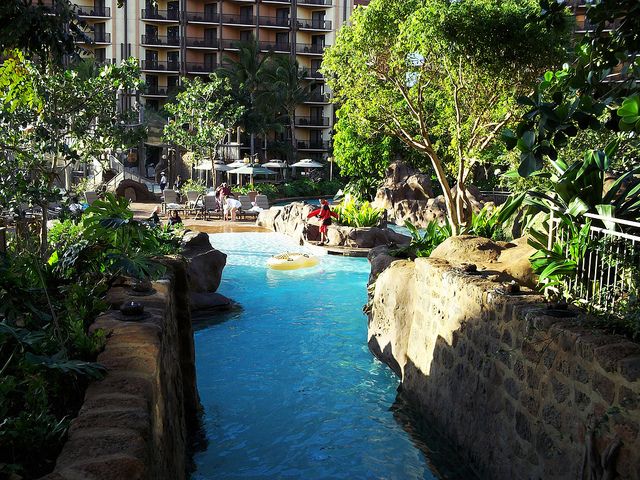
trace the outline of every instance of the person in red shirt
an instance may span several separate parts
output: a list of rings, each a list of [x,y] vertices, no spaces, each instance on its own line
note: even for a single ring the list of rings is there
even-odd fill
[[[312,218],[310,217],[316,216],[321,219],[321,224],[319,229],[320,233],[320,240],[319,245],[323,245],[328,243],[327,233],[328,227],[332,223],[331,218],[332,217],[338,218],[338,216],[335,212],[331,211],[328,201],[324,199],[320,200],[321,205],[319,209],[315,209],[309,214],[307,218]]]

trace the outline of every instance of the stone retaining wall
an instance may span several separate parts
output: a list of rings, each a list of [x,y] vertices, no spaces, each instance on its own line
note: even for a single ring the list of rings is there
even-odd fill
[[[402,377],[402,391],[428,422],[459,446],[461,455],[475,467],[484,479],[640,479],[640,346],[619,336],[605,334],[585,327],[582,316],[560,318],[549,314],[563,314],[546,309],[541,297],[533,294],[508,295],[499,291],[500,284],[482,277],[462,273],[443,260],[419,258],[414,262],[393,259],[383,254],[372,260],[375,288],[369,307],[369,343],[371,350]]]
[[[170,272],[167,278],[153,283],[154,292],[147,296],[136,296],[127,288],[114,288],[109,292],[108,301],[114,305],[133,300],[145,305],[145,315],[134,322],[114,309],[103,314],[93,324],[92,329],[104,329],[109,335],[105,349],[96,360],[109,370],[105,378],[90,385],[78,417],[72,421],[68,439],[57,461],[55,471],[43,478],[48,480],[69,479],[111,479],[115,480],[158,479],[185,479],[187,469],[187,432],[198,425],[199,402],[196,385],[193,337],[189,310],[188,277],[184,261],[168,259],[166,263]]]

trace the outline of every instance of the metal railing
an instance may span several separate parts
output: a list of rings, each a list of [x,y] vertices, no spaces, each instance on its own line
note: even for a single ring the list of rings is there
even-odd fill
[[[313,116],[296,116],[295,121],[295,126],[329,126],[329,117]]]
[[[288,27],[290,26],[290,18],[288,17],[259,16],[259,20],[260,26]]]
[[[287,43],[279,42],[259,41],[260,50],[265,51],[290,52],[291,48],[291,44]]]
[[[324,78],[322,74],[318,69],[314,69],[302,68],[300,70],[300,74],[305,76],[303,77],[305,78],[322,79]]]
[[[304,102],[305,103],[329,103],[330,99],[330,98],[329,94],[321,93],[311,93]]]
[[[239,50],[241,45],[245,44],[247,42],[237,39],[222,39],[221,42],[221,47],[224,49],[234,49]]]
[[[298,0],[297,4],[300,5],[307,5],[318,6],[316,5],[325,6],[331,6],[332,4],[332,0]]]
[[[220,15],[216,12],[186,12],[186,20],[189,22],[194,22],[215,23],[219,23],[220,19]]]
[[[329,142],[324,141],[316,142],[318,141],[309,142],[301,141],[297,141],[297,148],[301,150],[329,150]]]
[[[101,33],[89,32],[85,32],[86,35],[91,43],[111,43],[111,34],[109,33]]]
[[[483,200],[489,202],[493,202],[496,206],[505,203],[508,198],[512,193],[508,191],[493,190],[489,191],[480,191]]]
[[[180,70],[180,63],[176,61],[170,61],[144,60],[140,60],[141,68],[143,70],[166,71],[171,71],[176,72]]]
[[[594,310],[604,312],[612,312],[621,303],[637,295],[638,284],[634,284],[640,276],[640,223],[587,213],[583,216],[591,221],[585,256],[578,262],[576,275],[568,281],[567,287],[573,298]],[[564,254],[568,256],[570,245],[570,235],[559,219],[551,217],[548,242],[549,249],[558,244],[564,249]]]
[[[325,20],[307,19],[297,18],[297,24],[298,28],[303,29],[327,30],[331,30],[332,26],[332,22]]]
[[[221,14],[222,23],[238,25],[256,25],[256,16],[252,15],[244,15],[240,14],[236,15],[232,14]]]
[[[308,44],[298,43],[296,46],[297,53],[318,54],[323,54],[325,49],[325,45],[319,44]]]
[[[78,8],[77,13],[79,17],[96,17],[107,18],[111,17],[111,9],[108,7],[90,7],[82,6]]]
[[[219,43],[217,38],[192,37],[187,37],[186,42],[187,47],[211,48],[218,48]]]
[[[186,69],[188,73],[201,73],[205,74],[214,72],[214,71],[221,66],[218,64],[201,63],[191,62],[186,63]]]
[[[179,21],[179,10],[169,10],[147,9],[141,9],[141,18],[144,20],[174,21]]]
[[[146,89],[143,91],[142,95],[166,96],[170,95],[172,93],[178,89],[178,86],[165,86],[151,85],[147,85]]]
[[[179,47],[180,43],[180,37],[176,35],[176,36],[145,35],[144,35],[141,35],[141,43],[144,45],[149,45]]]

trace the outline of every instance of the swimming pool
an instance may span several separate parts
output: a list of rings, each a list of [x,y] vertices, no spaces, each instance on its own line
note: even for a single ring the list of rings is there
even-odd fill
[[[366,345],[367,325],[361,308],[366,303],[366,284],[369,267],[366,259],[322,256],[317,267],[291,271],[274,271],[266,268],[266,260],[273,254],[289,250],[315,253],[322,250],[297,247],[290,238],[276,233],[211,234],[212,245],[229,255],[219,292],[242,304],[239,310],[194,321],[199,392],[205,410],[204,428],[208,443],[208,449],[195,455],[195,479],[394,479],[473,478],[463,469],[444,476],[438,475],[420,435],[406,433],[415,430],[397,404],[393,409],[398,381],[391,371],[372,356]],[[439,453],[453,465],[457,464],[451,455]]]

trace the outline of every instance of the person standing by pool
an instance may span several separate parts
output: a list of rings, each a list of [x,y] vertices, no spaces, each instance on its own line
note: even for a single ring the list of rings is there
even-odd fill
[[[318,245],[324,245],[328,243],[327,233],[328,231],[328,226],[332,224],[331,217],[339,218],[336,212],[331,211],[328,201],[325,199],[320,199],[320,208],[315,210],[308,214],[307,218],[312,218],[310,217],[316,216],[321,219],[321,224],[319,228],[320,234],[320,241]]]
[[[181,191],[184,182],[179,174],[178,176],[177,174],[176,180],[174,185],[176,190],[179,192]]]
[[[236,221],[237,212],[242,206],[241,202],[236,199],[227,196],[223,196],[224,220],[229,220],[229,215],[231,220],[232,221]]]
[[[167,185],[167,179],[166,174],[165,172],[161,172],[161,176],[159,184],[160,186],[161,192],[163,192]]]

